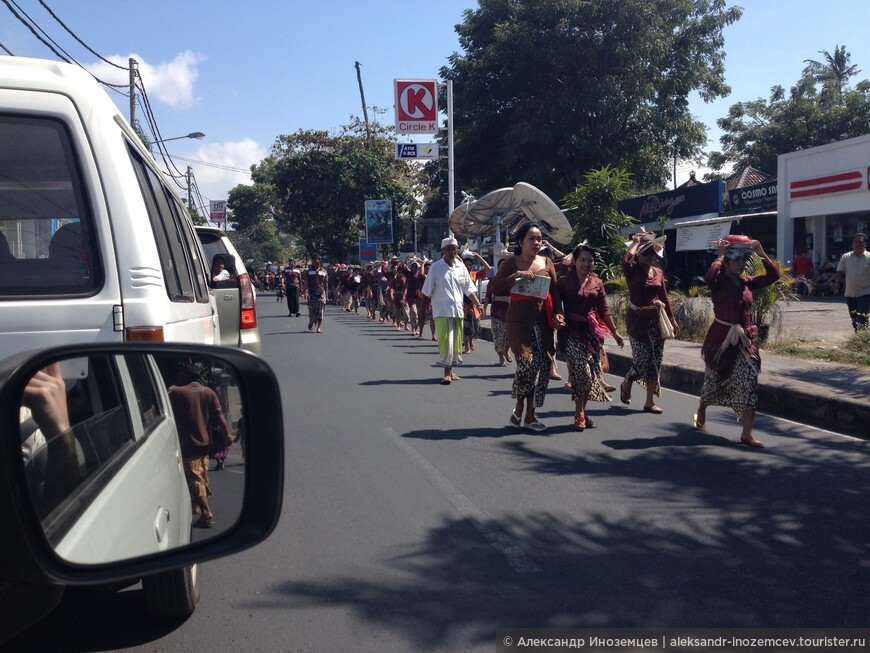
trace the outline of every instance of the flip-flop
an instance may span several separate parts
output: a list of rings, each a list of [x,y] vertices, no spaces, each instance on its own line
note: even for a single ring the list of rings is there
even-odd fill
[[[451,378],[449,377],[443,377],[440,382],[441,385],[449,385],[451,382]]]
[[[539,432],[546,430],[546,426],[542,423],[536,420],[532,422],[525,422],[523,426],[532,430],[532,431]]]
[[[648,413],[657,414],[661,414],[663,411],[660,407],[656,405],[648,406],[645,405],[643,408],[643,411]]]
[[[624,404],[629,405],[631,400],[631,396],[630,392],[626,392],[625,387],[625,383],[624,381],[619,385],[620,393],[620,401]]]
[[[698,421],[698,417],[697,414],[693,414],[693,426],[694,430],[701,432],[706,432],[707,430],[706,424]]]
[[[451,373],[450,378],[451,381],[457,381],[462,379],[457,375],[455,373]]]
[[[213,517],[208,517],[202,516],[191,525],[196,528],[213,528],[215,524],[215,521]]]
[[[753,437],[751,440],[746,440],[741,437],[739,440],[740,443],[747,446],[760,449],[764,448],[764,444],[760,441]]]
[[[518,429],[521,428],[521,416],[516,415],[516,413],[512,411],[511,415],[509,419],[509,426],[511,426]]]

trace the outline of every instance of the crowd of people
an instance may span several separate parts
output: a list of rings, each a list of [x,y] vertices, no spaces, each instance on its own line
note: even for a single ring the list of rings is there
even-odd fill
[[[620,349],[626,341],[617,330],[602,279],[595,273],[596,251],[584,243],[565,255],[544,240],[541,230],[529,222],[515,233],[515,248],[500,253],[498,265],[481,302],[478,284],[491,275],[490,265],[476,252],[462,251],[455,237],[444,238],[437,261],[407,255],[359,265],[336,265],[325,271],[316,255],[307,271],[289,266],[282,273],[284,288],[298,288],[298,297],[308,298],[309,329],[322,333],[324,303],[331,302],[345,311],[360,314],[421,339],[428,334],[438,345],[441,384],[448,385],[461,379],[455,370],[473,350],[481,316],[489,305],[493,345],[500,367],[516,362],[511,394],[514,405],[507,422],[510,428],[542,432],[548,427],[535,416],[544,403],[550,381],[559,378],[556,362],[557,350],[567,363],[569,388],[575,408],[572,427],[579,432],[595,425],[585,411],[588,401],[609,402],[616,388],[606,383],[607,359],[604,340],[611,335]],[[766,255],[760,243],[745,236],[730,236],[713,244],[716,256],[704,278],[713,302],[714,320],[704,341],[705,377],[692,427],[705,432],[708,406],[730,407],[743,421],[740,443],[759,448],[765,446],[752,434],[760,361],[757,326],[751,323],[752,290],[775,282],[779,277],[779,267]],[[666,340],[681,333],[671,308],[661,262],[666,237],[644,232],[633,235],[622,264],[629,300],[625,322],[632,353],[631,367],[619,387],[619,401],[630,405],[635,383],[646,391],[641,410],[654,415],[664,411],[655,401],[661,394],[660,374]],[[750,256],[760,257],[766,273],[753,277],[744,274]],[[299,316],[298,301],[292,306],[287,292],[289,316]]]

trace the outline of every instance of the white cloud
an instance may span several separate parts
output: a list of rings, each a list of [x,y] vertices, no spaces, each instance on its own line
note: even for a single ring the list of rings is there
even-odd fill
[[[251,165],[258,163],[267,155],[267,150],[259,145],[253,139],[247,138],[239,141],[205,144],[198,148],[192,158],[212,165],[190,163],[199,188],[204,198],[212,200],[227,198],[230,189],[240,184],[251,184],[249,169]],[[233,168],[237,170],[229,170],[225,168]]]
[[[106,58],[128,69],[130,57],[138,62],[139,76],[150,101],[159,101],[175,109],[187,109],[195,105],[197,99],[194,93],[194,87],[199,75],[198,64],[205,60],[205,56],[188,50],[180,53],[170,62],[151,64],[135,53],[125,57],[117,55]],[[122,85],[129,85],[129,73],[101,61],[88,66],[89,71],[102,81]]]

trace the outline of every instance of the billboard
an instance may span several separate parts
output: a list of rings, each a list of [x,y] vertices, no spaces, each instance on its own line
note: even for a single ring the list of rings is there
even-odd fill
[[[391,200],[365,200],[365,207],[366,235],[366,241],[370,245],[393,243],[392,204]]]

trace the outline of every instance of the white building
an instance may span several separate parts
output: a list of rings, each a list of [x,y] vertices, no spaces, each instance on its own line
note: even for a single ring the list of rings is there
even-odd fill
[[[841,254],[850,250],[854,234],[860,232],[867,233],[870,222],[870,134],[838,142],[778,156],[777,247],[780,260],[791,260],[796,252],[806,248],[817,265],[825,258],[838,259]]]

